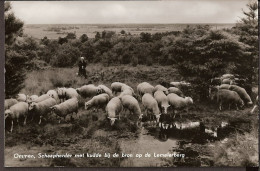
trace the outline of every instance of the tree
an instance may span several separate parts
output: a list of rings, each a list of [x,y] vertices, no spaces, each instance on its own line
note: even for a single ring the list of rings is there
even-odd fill
[[[125,30],[121,30],[120,34],[121,33],[122,34],[126,34]]]
[[[79,46],[80,51],[82,54],[82,56],[86,57],[87,61],[92,62],[93,62],[94,56],[96,51],[95,50],[92,43],[89,41],[84,42],[80,47]]]
[[[244,56],[244,44],[240,43],[236,37],[227,34],[217,30],[212,30],[207,26],[197,26],[195,27],[189,27],[185,28],[179,36],[175,37],[168,37],[170,38],[167,43],[164,43],[164,47],[162,49],[162,54],[166,56],[172,60],[175,67],[179,70],[180,75],[184,77],[186,81],[190,81],[194,85],[193,89],[197,91],[193,94],[197,99],[206,100],[207,95],[209,86],[209,80],[214,77],[219,76],[234,68],[236,63]]]
[[[11,10],[11,6],[10,2],[5,2],[4,7],[5,5],[5,13],[4,11],[5,19],[5,44],[10,45],[15,42],[15,40],[18,36],[23,34],[23,25],[24,23],[20,20],[15,17],[14,13],[9,10]]]
[[[66,37],[68,40],[71,39],[76,39],[76,34],[74,33],[68,33]]]
[[[46,35],[45,37],[41,39],[40,43],[46,45],[47,45],[51,42],[50,41],[47,37]]]
[[[146,33],[142,32],[141,34],[140,32],[140,38],[142,42],[150,42],[152,40],[152,36],[151,33]]]
[[[250,84],[246,88],[246,89],[250,95],[252,91],[251,87],[253,82],[257,83],[258,79],[258,56],[259,52],[258,45],[259,47],[258,36],[258,8],[257,1],[252,1],[247,4],[247,6],[248,10],[246,11],[242,10],[245,17],[240,20],[233,29],[233,33],[238,34],[239,36],[239,41],[247,45],[246,49],[244,50],[247,52],[243,59],[241,58],[236,68],[236,72],[240,75],[245,78],[248,78],[248,83]]]
[[[23,22],[16,18],[13,12],[9,11],[11,10],[11,6],[10,2],[5,2],[4,6],[5,6],[5,38],[5,71],[6,69],[5,76],[5,94],[6,98],[12,97],[13,96],[17,94],[24,86],[24,81],[26,77],[25,72],[26,64],[28,60],[27,56],[14,49],[13,45],[15,42],[17,37],[22,34],[23,28]]]
[[[99,40],[101,37],[100,33],[98,31],[95,36],[95,40]]]
[[[87,41],[88,41],[88,36],[85,34],[84,34],[80,37],[80,41],[83,43]]]
[[[59,37],[58,39],[58,43],[62,45],[63,44],[68,42],[68,41],[67,37],[61,38],[63,37]]]
[[[80,55],[80,52],[78,48],[76,47],[71,46],[71,45],[66,43],[61,46],[56,54],[51,60],[51,64],[56,67],[70,67],[74,65],[77,62]]]

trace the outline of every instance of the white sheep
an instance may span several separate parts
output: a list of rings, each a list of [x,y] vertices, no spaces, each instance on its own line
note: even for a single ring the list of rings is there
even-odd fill
[[[88,84],[90,85],[85,85],[81,87],[76,89],[77,93],[83,97],[85,98],[89,97],[90,98],[96,95],[104,93],[104,90],[103,90],[92,84]]]
[[[180,89],[176,87],[169,87],[168,90],[169,93],[174,93],[181,97],[184,97],[184,95],[182,91]]]
[[[167,114],[167,110],[170,105],[169,105],[167,96],[165,95],[163,91],[159,90],[157,90],[154,94],[154,98],[155,98],[158,104],[159,110],[160,108],[161,113],[164,112],[164,114]]]
[[[38,97],[38,95],[30,95],[32,96],[27,95],[27,102],[33,101],[37,99]]]
[[[77,98],[78,99],[79,98],[79,94],[77,93],[76,89],[72,88],[67,88],[65,89],[66,95],[66,99]]]
[[[165,87],[161,85],[156,85],[154,88],[156,89],[154,91],[160,90],[164,92],[166,95],[169,94],[168,89]]]
[[[128,109],[130,112],[131,113],[135,115],[135,116],[139,116],[138,117],[141,121],[143,114],[142,115],[141,110],[138,102],[133,96],[129,95],[125,95],[121,97],[120,98],[120,99],[122,103],[124,109]]]
[[[109,95],[109,99],[112,99],[113,97],[113,93],[112,92],[107,86],[103,85],[99,85],[98,88],[104,90],[101,92],[104,92]]]
[[[126,84],[119,82],[113,82],[111,85],[112,92],[115,94],[118,94],[116,93],[121,92],[121,89],[123,85],[127,85]]]
[[[231,104],[234,104],[238,110],[238,105],[242,108],[244,106],[244,102],[243,101],[240,97],[238,93],[234,91],[226,89],[219,89],[216,93],[217,99],[218,104],[219,102],[219,109],[222,110],[222,105],[224,104],[228,104],[229,106],[229,111],[230,109]]]
[[[220,77],[222,79],[220,80],[227,79],[235,79],[235,76],[232,74],[225,74]]]
[[[4,106],[4,110],[10,109],[9,108],[19,102],[15,99],[11,99],[13,98],[9,99],[5,99]]]
[[[19,126],[19,121],[20,117],[24,117],[24,123],[22,124],[26,125],[26,121],[28,114],[28,103],[24,102],[19,102],[15,104],[5,111],[5,120],[8,117],[10,117],[11,121],[11,128],[10,132],[14,131],[13,130],[13,121],[16,120]]]
[[[250,97],[247,93],[245,89],[236,85],[233,85],[223,84],[221,85],[217,88],[222,89],[226,89],[234,91],[238,93],[240,97],[244,102],[244,103],[248,105],[252,105],[253,103]]]
[[[38,115],[40,117],[38,125],[39,124],[41,124],[41,121],[42,117],[51,112],[51,107],[57,104],[56,100],[53,98],[49,98],[47,99],[37,103],[35,102],[31,102],[29,105],[29,112],[30,110],[33,114],[32,119],[33,120],[34,115]]]
[[[134,94],[134,90],[129,86],[125,84],[125,86],[124,84],[121,88],[121,92],[125,91],[126,90],[131,90]]]
[[[105,93],[95,96],[90,100],[86,102],[85,103],[85,109],[87,110],[92,108],[93,106],[96,110],[97,109],[101,108],[105,110],[105,108],[107,104],[108,103],[110,98],[108,94]]]
[[[119,96],[120,97],[124,96],[125,95],[130,95],[134,97],[136,97],[136,93],[135,95],[133,88],[131,88],[131,87],[127,85],[123,85],[121,88],[121,92]]]
[[[142,82],[144,83],[140,83],[137,87],[137,92],[139,96],[140,100],[141,98],[145,93],[150,93],[148,94],[154,95],[152,94],[156,91],[155,90],[154,86],[153,86],[150,84],[146,82]]]
[[[156,122],[159,122],[160,116],[161,114],[159,109],[158,104],[154,97],[150,94],[149,93],[145,93],[142,98],[142,103],[146,112],[147,115],[149,113],[147,112],[152,112],[153,116],[154,114],[156,118]]]
[[[17,101],[22,102],[27,102],[27,96],[24,94],[17,94],[16,97]]]
[[[124,96],[125,95],[129,95],[134,96],[135,95],[131,89],[126,89],[122,92],[121,92],[119,96],[118,95],[119,98]]]
[[[78,110],[78,99],[76,98],[72,98],[67,100],[66,101],[59,104],[55,105],[52,107],[51,108],[51,109],[57,116],[62,117],[63,117],[65,121],[65,117],[69,114],[77,113],[76,114],[77,116]],[[72,115],[71,118],[72,120]],[[59,122],[60,124],[60,119]]]
[[[181,82],[170,82],[171,85],[180,89],[181,89],[185,87],[189,87],[192,85],[190,83],[183,81],[179,81]]]
[[[37,103],[45,100],[49,98],[52,98],[46,94],[44,94],[38,97],[38,98],[31,102],[36,102]]]
[[[106,107],[106,112],[108,116],[108,118],[110,121],[111,126],[112,126],[114,125],[116,118],[117,120],[116,115],[119,115],[119,119],[120,117],[120,112],[122,111],[123,107],[121,101],[118,97],[115,97],[111,99],[108,103]]]
[[[193,104],[193,101],[191,97],[184,97],[186,98],[181,97],[176,94],[172,93],[171,93],[167,95],[168,101],[170,105],[171,105],[173,109],[174,117],[175,119],[175,114],[177,113],[176,111],[178,110],[187,108],[189,105]],[[181,115],[180,116],[181,118]]]
[[[46,94],[55,99],[57,103],[61,101],[60,100],[58,94],[56,90],[49,90]]]

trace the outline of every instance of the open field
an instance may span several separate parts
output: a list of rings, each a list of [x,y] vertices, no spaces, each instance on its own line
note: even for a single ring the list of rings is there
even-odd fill
[[[179,166],[254,166],[258,165],[258,123],[257,114],[250,114],[251,107],[239,111],[233,110],[218,111],[216,105],[209,102],[200,103],[194,98],[194,104],[189,111],[182,114],[182,118],[177,116],[173,122],[182,124],[199,122],[202,123],[207,130],[217,130],[217,136],[213,136],[205,132],[200,126],[196,127],[188,126],[187,129],[181,129],[175,128],[167,130],[168,138],[163,139],[160,128],[144,118],[142,126],[137,127],[134,122],[134,118],[127,113],[123,113],[123,118],[112,127],[108,123],[105,113],[101,110],[97,112],[84,110],[83,103],[89,99],[80,99],[80,109],[77,116],[74,115],[72,122],[68,118],[59,125],[55,116],[51,115],[43,121],[42,125],[39,125],[35,122],[30,122],[25,126],[15,126],[13,134],[8,132],[8,120],[6,123],[5,146],[5,166],[48,166],[53,167],[58,166],[81,167],[107,167],[111,166],[115,167],[162,166],[166,167]],[[118,81],[123,82],[136,89],[137,84],[146,81],[154,85],[158,84],[161,81],[178,81],[183,80],[172,66],[139,66],[135,67],[127,66],[118,66],[104,67],[101,65],[89,65],[87,68],[88,79],[80,78],[76,76],[77,68],[51,68],[40,71],[33,71],[27,74],[27,78],[25,82],[25,88],[20,92],[31,95],[35,93],[39,95],[57,87],[71,87],[76,88],[86,84],[93,83],[96,85],[103,84],[109,87],[112,82]],[[144,154],[148,152],[152,154],[151,158],[120,157],[114,158],[90,158],[86,157],[82,158],[54,159],[13,159],[13,153],[26,154],[34,154],[36,157],[38,153],[56,154],[57,153],[63,154],[68,153],[72,154],[101,153],[120,153]],[[153,157],[153,153],[165,153],[173,151],[185,154],[184,160],[177,158],[171,158]],[[105,73],[104,78],[100,77],[101,72]],[[142,112],[144,107],[140,104]],[[186,94],[186,96],[192,96],[192,94]]]
[[[54,24],[50,25],[44,24],[29,24],[24,26],[24,33],[29,35],[30,36],[40,39],[46,36],[50,39],[56,39],[59,37],[65,37],[68,33],[73,32],[71,33],[76,33],[77,37],[79,37],[83,34],[87,34],[88,37],[93,38],[94,38],[97,32],[108,31],[113,31],[117,34],[121,32],[121,30],[125,30],[127,34],[129,32],[133,35],[138,35],[142,32],[154,33],[158,32],[177,31],[182,31],[187,25],[191,25],[192,26],[197,24],[80,24],[76,25],[72,24]],[[214,29],[232,28],[235,24],[208,24],[213,27],[211,28]]]

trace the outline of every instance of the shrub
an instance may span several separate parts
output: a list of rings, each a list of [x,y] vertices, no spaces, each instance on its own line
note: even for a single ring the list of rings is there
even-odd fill
[[[56,56],[53,57],[53,59],[51,59],[51,63],[53,66],[60,67],[70,67],[74,65],[77,62],[80,55],[80,52],[78,48],[76,47],[71,46],[71,45],[66,43],[62,45],[56,55]]]

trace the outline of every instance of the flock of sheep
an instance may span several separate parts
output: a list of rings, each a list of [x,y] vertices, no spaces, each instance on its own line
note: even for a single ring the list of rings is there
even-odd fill
[[[32,121],[36,115],[39,120],[40,125],[42,118],[51,113],[55,113],[59,120],[71,114],[71,118],[74,113],[77,115],[79,108],[79,98],[85,99],[85,110],[95,109],[94,110],[102,109],[106,113],[111,125],[111,127],[124,111],[128,111],[137,118],[136,123],[140,122],[143,118],[143,114],[140,107],[139,102],[141,102],[146,116],[157,122],[161,122],[160,118],[165,118],[166,115],[174,118],[178,110],[188,109],[188,107],[194,103],[191,97],[185,97],[182,90],[186,88],[190,88],[192,84],[182,81],[180,82],[171,82],[165,86],[165,84],[153,86],[147,82],[143,82],[137,85],[137,92],[134,91],[132,87],[124,83],[118,82],[111,83],[111,89],[104,85],[95,86],[94,84],[85,85],[79,88],[58,88],[54,90],[49,90],[47,93],[40,96],[34,95],[30,96],[23,94],[18,94],[16,99],[5,99],[5,119],[9,117],[11,120],[11,133],[13,130],[13,124],[15,120],[19,123],[19,118],[24,117],[24,126],[26,123],[26,119],[30,114]],[[226,104],[230,105],[234,104],[237,108],[245,105],[253,105],[252,101],[250,97],[247,93],[244,88],[234,85],[235,81],[234,75],[230,74],[224,74],[220,80],[220,85],[215,85],[210,88],[209,93],[211,99],[216,99],[219,105],[219,109],[222,110],[222,105]],[[231,81],[227,84],[227,79]],[[86,98],[92,98],[87,101]],[[257,107],[255,106],[251,112]],[[171,111],[168,115],[170,109]]]
[[[244,107],[245,106],[249,106],[253,105],[253,103],[250,97],[244,87],[246,84],[246,80],[237,78],[235,75],[231,74],[225,74],[220,77],[212,79],[211,80],[212,85],[209,89],[209,95],[211,99],[212,100],[216,100],[218,104],[219,110],[223,110],[223,104],[224,104],[228,105],[229,110],[231,108],[231,104],[235,106],[237,110]],[[257,107],[258,105],[258,95],[256,99],[256,104],[251,111],[252,114]]]
[[[115,121],[120,118],[120,113],[127,110],[138,118],[137,122],[141,120],[143,116],[138,102],[140,100],[145,110],[146,115],[153,119],[152,117],[156,118],[157,123],[158,122],[161,114],[167,114],[168,109],[171,105],[174,110],[182,109],[193,103],[193,100],[189,97],[185,97],[180,89],[182,86],[190,86],[190,84],[185,82],[171,82],[172,87],[168,88],[161,85],[153,86],[145,81],[137,86],[137,94],[131,87],[126,84],[118,82],[111,83],[111,89],[104,85],[96,86],[92,84],[85,85],[79,88],[58,88],[54,90],[49,90],[47,93],[40,96],[34,95],[31,96],[23,94],[18,94],[15,99],[5,99],[5,119],[9,117],[11,120],[11,133],[13,130],[13,125],[15,120],[19,125],[19,119],[24,116],[24,126],[26,123],[27,118],[30,114],[32,121],[36,115],[39,119],[39,124],[41,124],[42,117],[54,112],[59,119],[64,118],[71,113],[71,118],[74,113],[77,114],[79,107],[79,98],[92,98],[85,102],[85,109],[88,110],[93,108],[94,110],[103,109],[106,113],[111,125],[114,125]]]

